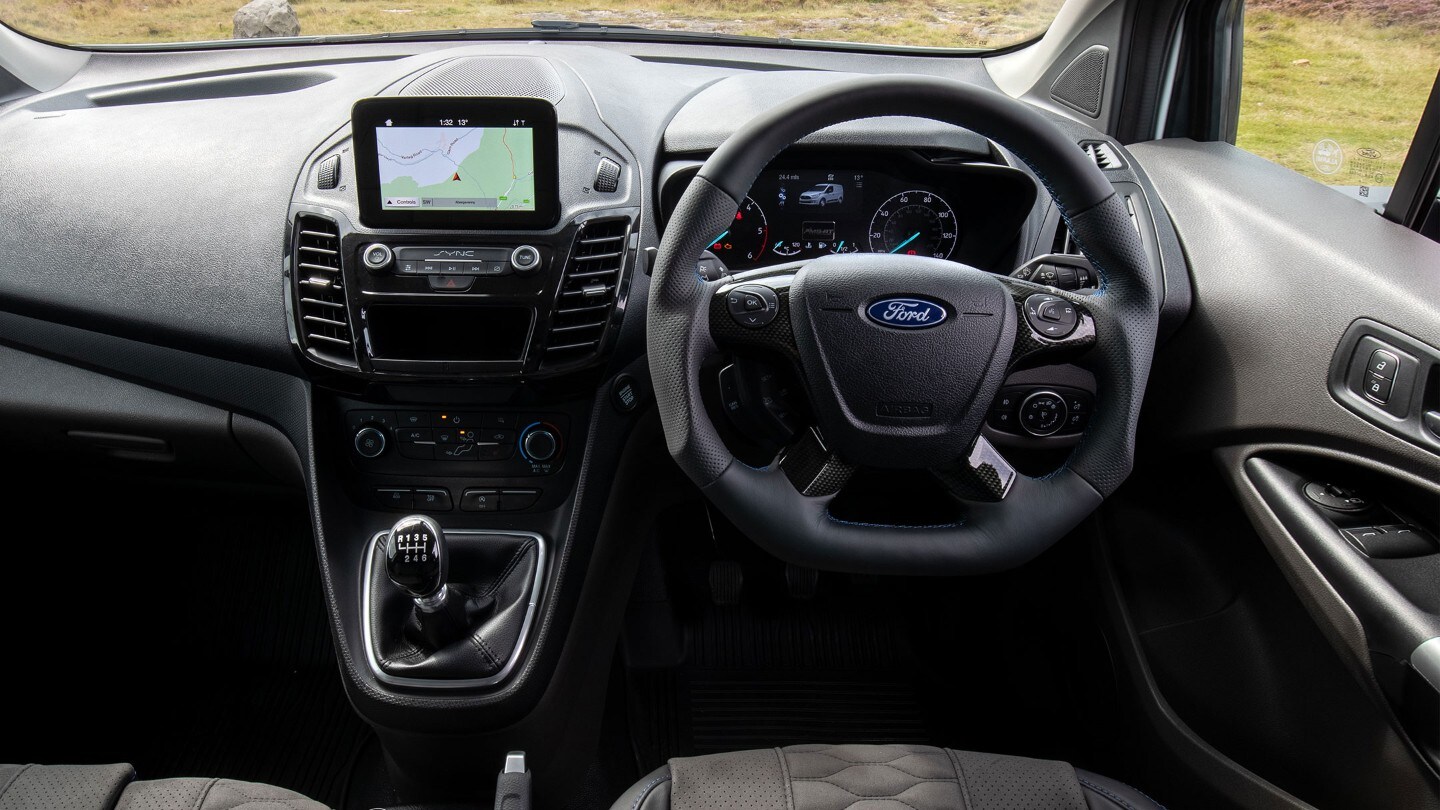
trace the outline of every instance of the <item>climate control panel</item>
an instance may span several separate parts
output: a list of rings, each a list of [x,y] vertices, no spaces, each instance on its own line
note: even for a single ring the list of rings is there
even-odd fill
[[[354,462],[366,470],[411,472],[423,469],[437,474],[473,477],[500,477],[546,475],[556,472],[564,459],[568,419],[562,414],[506,411],[410,410],[348,410],[345,414]]]

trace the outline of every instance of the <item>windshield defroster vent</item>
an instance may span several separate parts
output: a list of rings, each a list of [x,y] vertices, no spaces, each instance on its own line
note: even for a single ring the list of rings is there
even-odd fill
[[[295,228],[293,263],[300,334],[305,348],[315,356],[334,363],[355,367],[354,341],[349,318],[341,266],[339,229],[333,220],[311,215],[297,216]]]
[[[621,217],[593,220],[584,223],[578,231],[563,274],[541,367],[578,362],[593,357],[599,349],[616,302],[618,289],[622,281],[630,219]]]

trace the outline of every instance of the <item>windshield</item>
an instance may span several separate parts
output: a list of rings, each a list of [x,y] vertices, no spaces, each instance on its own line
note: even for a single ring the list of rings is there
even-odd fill
[[[39,38],[73,44],[151,44],[284,36],[355,35],[464,29],[528,29],[536,20],[563,20],[611,25],[634,25],[652,29],[876,44],[954,48],[998,48],[1042,35],[1064,0],[724,0],[708,4],[675,0],[587,0],[582,4],[537,0],[485,0],[469,3],[446,0],[287,0],[118,0],[0,0],[0,21]]]

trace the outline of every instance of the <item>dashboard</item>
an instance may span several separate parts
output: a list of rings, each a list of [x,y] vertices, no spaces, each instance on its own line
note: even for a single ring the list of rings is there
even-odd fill
[[[800,149],[783,153],[760,175],[737,211],[731,228],[717,235],[709,250],[729,269],[739,271],[842,253],[899,253],[946,259],[997,272],[1009,272],[1001,260],[1014,250],[1016,240],[1036,200],[1036,186],[1027,174],[976,155],[948,151]],[[699,164],[674,165],[662,184],[662,209],[667,219]]]

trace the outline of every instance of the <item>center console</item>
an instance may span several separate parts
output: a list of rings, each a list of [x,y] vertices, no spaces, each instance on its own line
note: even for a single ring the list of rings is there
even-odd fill
[[[526,92],[457,96],[454,89],[496,79],[496,61],[478,57],[448,61],[354,105],[349,124],[316,149],[301,173],[291,205],[285,272],[293,344],[311,371],[317,534],[347,682],[358,710],[378,725],[422,731],[460,727],[473,732],[523,714],[546,678],[534,669],[558,623],[544,619],[582,577],[564,566],[594,538],[576,526],[599,519],[603,499],[584,499],[587,453],[616,454],[626,417],[600,393],[611,376],[637,257],[642,210],[635,158],[600,119],[591,99],[544,60],[509,58],[510,67],[525,62]],[[387,746],[393,758],[420,749],[411,741]],[[400,572],[412,563],[425,568],[423,582]]]

